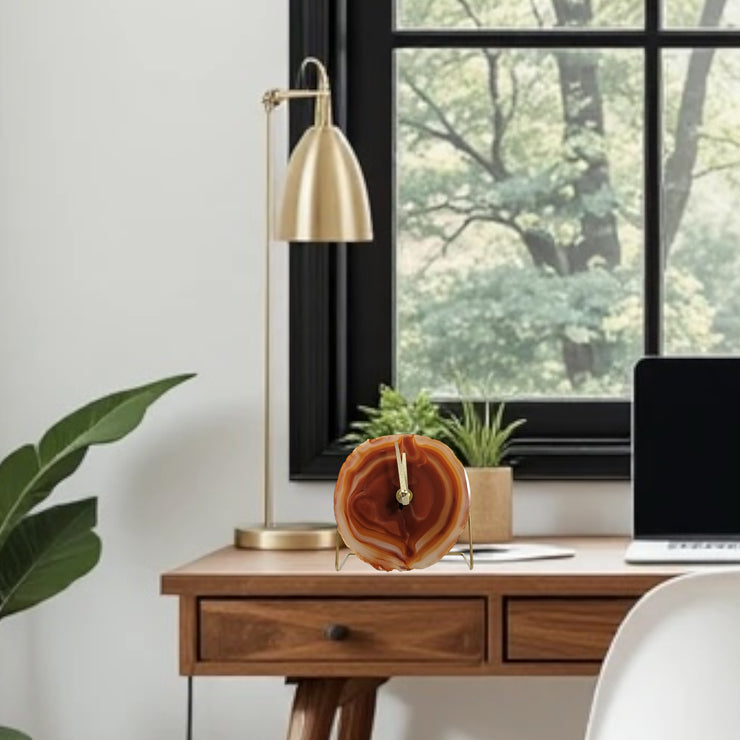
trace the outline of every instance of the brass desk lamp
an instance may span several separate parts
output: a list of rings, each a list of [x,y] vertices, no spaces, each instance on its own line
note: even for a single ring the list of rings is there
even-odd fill
[[[284,191],[274,233],[277,240],[305,242],[354,242],[371,241],[373,237],[369,203],[365,181],[356,157],[343,133],[333,124],[329,78],[324,65],[315,57],[306,57],[301,64],[301,77],[309,65],[314,65],[317,75],[317,89],[273,89],[266,92],[262,100],[266,113],[266,177],[265,284],[264,314],[265,322],[264,366],[264,520],[261,524],[235,528],[235,546],[242,548],[282,550],[317,549],[334,549],[337,541],[336,523],[307,522],[275,523],[272,493],[269,414],[270,398],[269,252],[272,230],[272,173],[271,112],[285,101],[308,98],[315,101],[314,123],[305,132],[293,150],[287,166]]]

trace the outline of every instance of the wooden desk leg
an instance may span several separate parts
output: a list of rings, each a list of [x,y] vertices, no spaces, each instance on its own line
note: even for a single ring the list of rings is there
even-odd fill
[[[346,679],[332,679],[303,678],[298,680],[292,708],[287,740],[329,740],[334,718]]]
[[[377,688],[385,682],[388,678],[380,678],[376,679],[350,679],[345,686],[339,701],[341,709],[338,740],[371,740],[376,702]]]

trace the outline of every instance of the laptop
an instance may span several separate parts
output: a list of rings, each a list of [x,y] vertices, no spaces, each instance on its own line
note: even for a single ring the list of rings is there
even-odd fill
[[[625,552],[625,561],[632,563],[707,563],[740,562],[740,357],[700,356],[643,357],[635,364],[633,376],[632,449],[633,537]]]

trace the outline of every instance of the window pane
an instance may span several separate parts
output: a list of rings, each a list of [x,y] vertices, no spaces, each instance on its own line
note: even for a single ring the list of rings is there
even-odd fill
[[[664,117],[664,227],[665,273],[664,339],[666,353],[736,353],[740,351],[740,179],[740,140],[737,134],[740,123],[740,111],[728,102],[740,96],[740,50],[691,49],[665,51],[663,68],[665,112]]]
[[[521,49],[409,49],[396,52],[397,98],[396,163],[397,209],[396,283],[397,299],[396,382],[405,394],[424,388],[438,395],[455,395],[459,373],[470,387],[512,397],[625,396],[629,390],[631,365],[641,352],[643,259],[642,196],[642,51],[632,50],[581,51]]]
[[[664,10],[665,26],[671,28],[684,28],[688,29],[705,27],[712,28],[740,28],[740,6],[736,0],[664,0]]]
[[[522,28],[529,29],[563,27],[592,27],[596,28],[625,27],[638,28],[644,25],[644,0],[570,0],[566,2],[553,0],[542,0],[495,2],[488,0],[396,0],[396,26],[403,29],[427,29]]]

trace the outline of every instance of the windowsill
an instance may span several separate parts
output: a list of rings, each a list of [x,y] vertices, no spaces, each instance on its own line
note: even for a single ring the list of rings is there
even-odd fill
[[[510,463],[514,469],[514,476],[516,480],[549,481],[627,481],[630,477],[630,446],[627,440],[601,440],[597,442],[578,440],[540,440],[532,439],[514,443],[511,448]],[[300,471],[291,470],[290,479],[296,481],[335,480],[341,466],[352,447],[336,442],[330,445],[312,460],[304,465]]]

